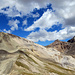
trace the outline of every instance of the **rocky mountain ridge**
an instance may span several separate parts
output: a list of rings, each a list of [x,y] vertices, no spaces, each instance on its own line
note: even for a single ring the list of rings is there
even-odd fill
[[[44,47],[48,48],[54,48],[62,53],[69,55],[73,55],[71,56],[75,57],[75,35],[74,37],[66,42],[61,41],[57,40],[54,41],[54,42],[47,46]]]
[[[62,52],[58,50],[57,50],[53,47],[46,48],[46,47],[39,45],[35,43],[24,38],[19,37],[15,35],[6,33],[0,32],[0,75],[75,75],[75,58],[74,58],[70,55],[68,55],[62,54]],[[57,41],[59,41],[58,39]],[[67,43],[66,44],[67,46]]]
[[[73,38],[67,41],[67,42],[74,43],[75,43],[75,35]]]

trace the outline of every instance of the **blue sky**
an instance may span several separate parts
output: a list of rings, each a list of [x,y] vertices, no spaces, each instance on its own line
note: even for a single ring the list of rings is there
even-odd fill
[[[74,11],[75,5],[75,0],[62,0],[64,1],[56,0],[28,0],[4,0],[0,1],[0,31],[3,32],[10,33],[27,39],[35,42],[36,43],[40,44],[45,46],[50,44],[51,43],[55,40],[58,39],[64,41],[66,41],[74,36],[75,36],[75,9]]]

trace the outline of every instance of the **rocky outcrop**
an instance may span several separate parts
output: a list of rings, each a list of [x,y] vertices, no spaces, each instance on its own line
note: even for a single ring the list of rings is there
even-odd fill
[[[68,42],[64,42],[62,41],[56,40],[51,44],[47,46],[44,47],[48,48],[53,48],[61,52],[62,53],[73,56],[74,58],[75,56],[75,37],[71,38],[73,39],[68,40]]]
[[[49,47],[54,48],[59,51],[63,53],[72,47],[70,45],[68,42],[58,41],[60,40],[55,40],[53,43],[47,46],[44,47],[49,48],[51,48]]]

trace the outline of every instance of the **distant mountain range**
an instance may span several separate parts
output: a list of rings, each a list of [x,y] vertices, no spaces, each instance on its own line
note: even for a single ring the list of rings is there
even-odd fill
[[[75,75],[75,37],[74,37],[70,40],[68,42],[64,42],[57,40],[56,40],[51,44],[47,46],[45,46],[45,47],[35,43],[32,41],[30,41],[24,38],[22,38],[18,36],[12,34],[1,32],[0,33],[0,75]]]

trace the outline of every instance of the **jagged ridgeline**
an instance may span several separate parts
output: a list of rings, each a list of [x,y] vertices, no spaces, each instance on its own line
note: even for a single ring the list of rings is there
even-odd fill
[[[64,54],[73,56],[75,59],[75,35],[74,37],[66,42],[61,41],[57,40],[56,40],[51,44],[47,46],[44,47],[48,48],[54,48],[62,53],[64,53]]]
[[[72,50],[70,49],[74,47],[70,46],[72,47],[69,46],[72,44],[74,43],[69,43],[65,42],[63,44],[60,40],[60,43],[58,39],[56,42],[55,40],[56,44],[52,44],[49,46],[47,46],[45,47],[37,44],[24,38],[19,37],[15,35],[2,32],[0,32],[0,75],[75,75],[75,57],[74,59],[75,52],[74,54],[75,50],[73,50],[73,54],[74,53],[73,55],[70,51]],[[59,44],[61,44],[62,48],[60,46],[59,48]],[[66,48],[63,49],[63,47],[64,47]]]

